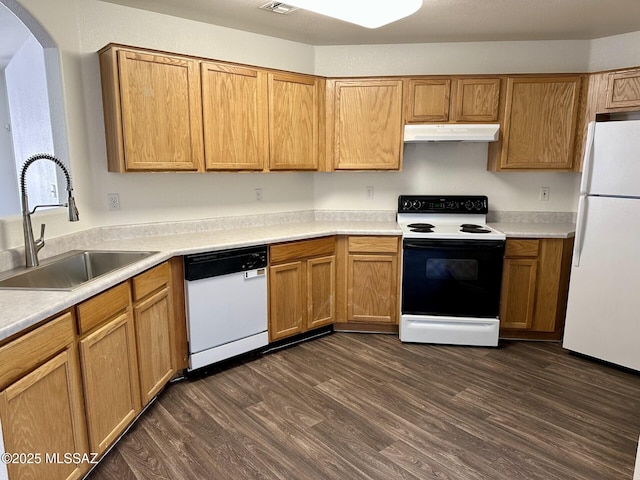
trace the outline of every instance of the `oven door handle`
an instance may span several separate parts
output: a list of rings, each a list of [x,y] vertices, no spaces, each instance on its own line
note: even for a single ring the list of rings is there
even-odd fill
[[[430,242],[429,244],[417,243],[406,241],[402,244],[404,249],[421,250],[450,250],[464,248],[472,248],[475,250],[491,250],[504,248],[505,242],[503,241],[479,241],[469,245],[469,241],[462,242],[447,240],[437,241],[439,243]]]

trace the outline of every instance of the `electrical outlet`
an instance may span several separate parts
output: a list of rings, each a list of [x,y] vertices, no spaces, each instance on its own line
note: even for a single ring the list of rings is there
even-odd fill
[[[107,195],[108,201],[108,207],[110,211],[115,211],[120,210],[120,203],[119,194],[117,193],[111,193]]]
[[[539,197],[540,201],[547,201],[549,200],[550,192],[550,188],[548,187],[541,187],[540,190]]]
[[[263,198],[263,195],[262,188],[255,188],[255,199],[257,202],[261,202]]]
[[[365,187],[366,199],[372,200],[370,199],[374,199],[374,187],[372,186],[367,186]]]

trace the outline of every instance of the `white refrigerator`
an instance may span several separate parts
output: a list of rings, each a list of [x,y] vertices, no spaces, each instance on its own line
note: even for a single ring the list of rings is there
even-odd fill
[[[594,122],[589,125],[580,194],[563,347],[570,350],[635,370],[640,371],[640,120]]]

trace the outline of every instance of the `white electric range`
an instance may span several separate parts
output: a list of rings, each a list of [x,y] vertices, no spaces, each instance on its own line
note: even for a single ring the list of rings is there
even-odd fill
[[[486,225],[486,216],[488,212],[488,200],[486,196],[450,196],[404,195],[399,197],[397,220],[403,232],[403,254],[400,338],[403,342],[431,343],[463,345],[497,346],[499,330],[499,307],[505,240],[505,234]]]

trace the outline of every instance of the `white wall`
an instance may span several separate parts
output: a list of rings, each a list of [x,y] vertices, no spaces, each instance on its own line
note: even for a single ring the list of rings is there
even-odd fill
[[[333,46],[316,46],[316,73],[325,76],[448,74],[518,73],[573,72],[582,72],[588,69],[590,41],[524,41],[522,42],[486,42],[385,45]]]
[[[448,144],[406,144],[402,172],[346,172],[338,175],[328,174],[316,174],[315,190],[316,194],[315,204],[317,209],[336,210],[348,209],[361,210],[396,210],[398,194],[469,194],[488,195],[492,211],[538,211],[561,212],[575,211],[577,207],[577,193],[579,185],[579,175],[574,173],[488,172],[486,168],[487,158],[487,144],[473,143],[452,143]],[[550,188],[550,200],[543,202],[539,200],[539,189],[542,185]],[[366,199],[365,186],[374,186],[374,200]]]
[[[71,163],[82,221],[78,224],[68,224],[62,216],[56,221],[50,219],[49,235],[58,235],[95,225],[186,219],[314,208],[329,209],[395,209],[395,196],[400,193],[461,192],[488,193],[493,207],[503,210],[559,211],[575,209],[577,174],[486,173],[486,157],[461,144],[466,160],[453,153],[438,150],[439,146],[427,154],[432,160],[422,163],[418,157],[425,153],[407,151],[404,171],[399,173],[207,174],[115,174],[107,172],[97,51],[106,44],[112,42],[301,72],[335,76],[429,73],[485,73],[586,71],[590,68],[592,41],[528,42],[499,42],[389,46],[352,46],[316,47],[93,0],[21,0],[21,4],[43,25],[60,46]],[[106,194],[112,192],[121,194],[121,212],[108,212]],[[636,37],[613,39],[619,51],[618,60],[625,63],[625,52]],[[551,186],[551,201],[542,203],[536,199],[539,186]],[[0,249],[22,244],[21,236],[9,235]],[[373,201],[364,201],[365,185],[374,185],[377,192]],[[264,202],[258,203],[253,200],[253,188],[264,189]],[[608,45],[597,43],[594,50],[606,49]],[[632,54],[628,64],[640,64]]]
[[[635,66],[640,66],[640,31],[631,33],[596,39],[591,42],[591,49],[589,59],[589,67],[588,71],[600,71]]]

